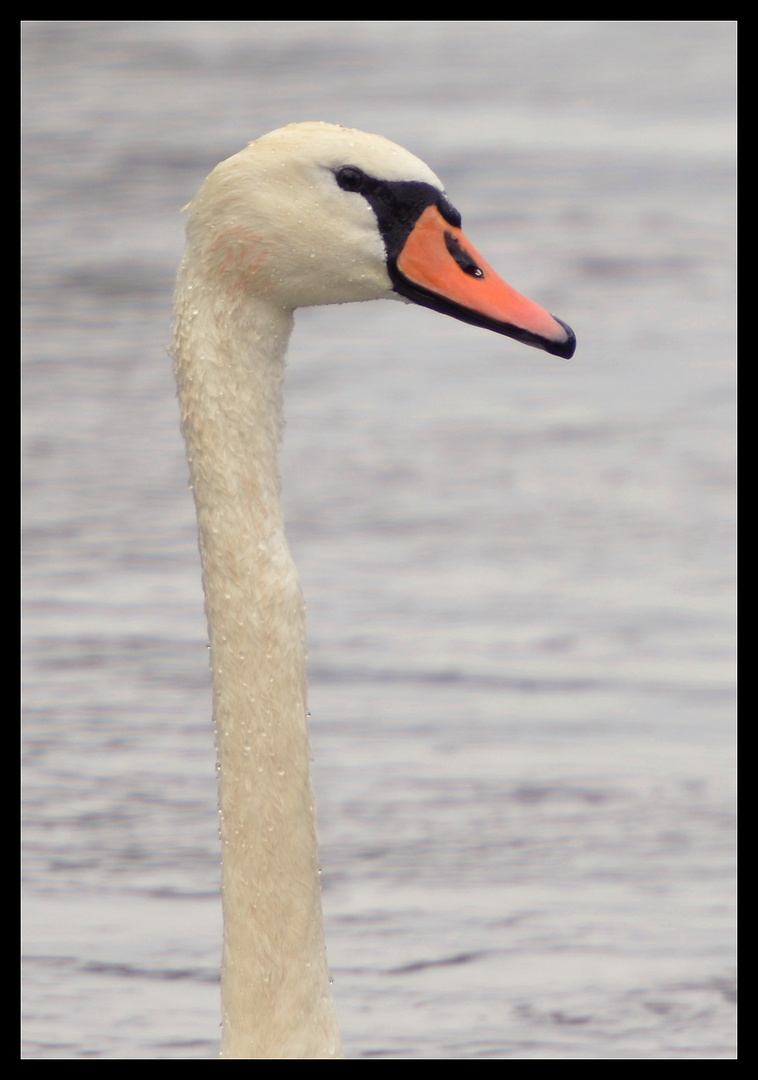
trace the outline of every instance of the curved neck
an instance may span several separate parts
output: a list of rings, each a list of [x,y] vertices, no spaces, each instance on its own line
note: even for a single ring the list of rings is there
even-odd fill
[[[284,538],[278,468],[285,354],[293,323],[292,313],[252,297],[219,296],[220,290],[192,277],[185,266],[180,274],[175,306],[175,372],[198,520],[211,654],[221,822],[224,943],[222,974],[222,1058],[330,1057],[340,1055],[340,1043],[324,950],[315,814],[309,771],[310,754],[306,716],[304,606],[298,577]]]

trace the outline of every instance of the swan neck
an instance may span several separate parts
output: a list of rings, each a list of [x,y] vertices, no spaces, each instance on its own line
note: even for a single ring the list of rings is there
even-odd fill
[[[222,1058],[339,1057],[340,1043],[324,950],[315,809],[309,772],[310,752],[306,714],[304,606],[299,581],[284,536],[277,460],[282,428],[282,392],[286,350],[293,323],[292,314],[253,297],[220,296],[220,290],[191,277],[185,266],[180,274],[175,307],[174,362],[185,439],[198,521],[210,647],[219,784],[224,942],[222,969]]]

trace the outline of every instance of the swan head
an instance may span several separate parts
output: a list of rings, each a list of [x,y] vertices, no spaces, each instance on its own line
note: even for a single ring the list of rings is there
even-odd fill
[[[256,295],[290,311],[298,307],[386,298],[414,302],[567,358],[574,353],[575,339],[571,328],[508,286],[481,257],[461,232],[461,216],[448,200],[442,183],[427,165],[403,148],[382,137],[326,123],[298,123],[268,133],[216,167],[190,205],[187,233],[191,262],[214,286],[243,303],[245,296]]]

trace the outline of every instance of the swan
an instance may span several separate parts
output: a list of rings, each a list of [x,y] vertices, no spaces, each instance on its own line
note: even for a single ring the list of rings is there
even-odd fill
[[[278,466],[286,351],[297,307],[385,298],[411,301],[569,359],[576,341],[570,328],[503,282],[463,236],[460,217],[434,173],[411,153],[382,137],[327,123],[296,123],[265,135],[214,168],[187,209],[186,247],[176,283],[172,355],[198,527],[210,651],[219,792],[223,920],[221,1058],[330,1058],[342,1053],[325,952],[314,801],[310,778],[306,701],[304,606],[299,580],[285,540]]]

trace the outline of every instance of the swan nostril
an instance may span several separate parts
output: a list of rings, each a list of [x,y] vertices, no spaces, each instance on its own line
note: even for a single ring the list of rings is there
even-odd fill
[[[445,243],[448,251],[460,268],[466,273],[473,277],[482,279],[485,276],[483,271],[475,261],[461,245],[457,238],[451,232],[445,231]]]

